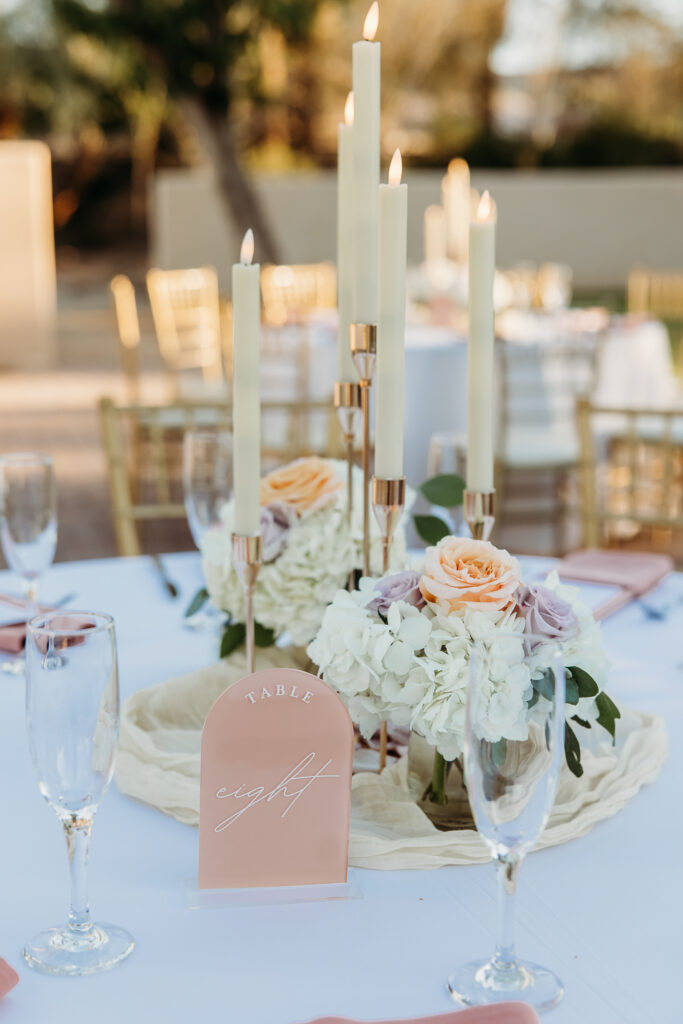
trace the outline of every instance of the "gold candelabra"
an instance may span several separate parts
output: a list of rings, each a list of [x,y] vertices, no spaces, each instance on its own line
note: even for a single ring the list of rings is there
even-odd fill
[[[383,549],[383,573],[387,573],[390,567],[391,547],[395,530],[404,512],[406,483],[405,477],[391,479],[372,477],[372,501],[374,514],[380,529]],[[379,772],[383,771],[386,765],[387,753],[387,722],[383,721],[380,727]]]
[[[347,466],[347,521],[351,529],[353,511],[353,478],[355,438],[357,433],[357,424],[361,405],[360,386],[357,382],[336,381],[334,385],[334,402],[345,445]],[[353,590],[355,579],[354,570],[349,573],[348,587],[349,591]]]
[[[370,576],[370,515],[369,510],[370,492],[370,394],[375,370],[377,343],[377,324],[354,323],[350,328],[350,340],[352,356],[360,379],[360,400],[363,423],[363,436],[362,461],[364,485],[363,504],[363,571],[365,576]]]
[[[254,673],[255,667],[254,620],[253,599],[254,587],[262,562],[262,538],[260,534],[251,535],[232,534],[233,564],[244,593],[245,605],[246,655],[248,673]]]
[[[495,521],[495,490],[489,491],[473,491],[465,490],[464,495],[464,516],[474,539],[481,540],[489,540]]]

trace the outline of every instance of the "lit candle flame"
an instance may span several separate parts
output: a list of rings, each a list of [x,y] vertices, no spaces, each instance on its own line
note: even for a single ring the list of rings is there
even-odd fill
[[[374,0],[367,13],[363,29],[363,38],[368,41],[373,41],[377,31],[379,20],[379,8],[377,0]]]
[[[347,96],[344,109],[344,118],[346,125],[353,125],[354,121],[354,98],[353,91],[350,91]]]
[[[397,186],[401,184],[402,166],[402,160],[400,150],[397,148],[394,152],[390,165],[388,175],[388,181],[390,186]]]
[[[477,212],[477,222],[485,222],[490,220],[493,209],[492,201],[488,190],[485,190],[480,200]]]
[[[467,163],[463,158],[457,157],[451,160],[448,165],[448,173],[453,176],[461,174],[469,174],[469,168]]]
[[[245,234],[242,243],[240,253],[240,262],[245,265],[250,265],[252,262],[254,254],[254,237],[252,229],[248,229]]]

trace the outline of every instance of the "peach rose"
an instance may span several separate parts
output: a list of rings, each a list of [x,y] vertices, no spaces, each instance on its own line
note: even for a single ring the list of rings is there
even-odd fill
[[[337,494],[343,485],[337,474],[333,465],[327,460],[317,457],[309,457],[296,460],[284,467],[268,474],[261,480],[260,499],[262,507],[278,501],[293,508],[300,514],[306,511],[313,511],[324,507],[335,500]]]
[[[421,592],[426,600],[448,611],[472,609],[481,611],[502,609],[512,602],[521,581],[521,571],[518,561],[506,551],[498,549],[488,542],[448,536],[442,539],[436,547],[429,547],[426,553],[425,568],[419,584]]]

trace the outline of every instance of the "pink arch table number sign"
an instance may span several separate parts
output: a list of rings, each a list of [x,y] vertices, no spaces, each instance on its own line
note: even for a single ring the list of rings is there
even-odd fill
[[[320,885],[347,882],[353,739],[353,726],[340,696],[316,676],[294,669],[267,669],[245,677],[224,691],[211,708],[203,729],[201,757],[198,889],[205,890]]]

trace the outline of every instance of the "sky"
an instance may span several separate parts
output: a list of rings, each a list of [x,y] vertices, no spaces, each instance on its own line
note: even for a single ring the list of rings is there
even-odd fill
[[[629,43],[615,31],[595,26],[590,33],[577,34],[568,32],[562,25],[568,4],[566,0],[508,0],[505,36],[493,54],[492,63],[495,72],[502,75],[518,75],[540,70],[560,63],[564,66],[576,68],[620,57]],[[683,39],[683,0],[632,0],[634,5],[670,24],[672,31]]]
[[[577,68],[620,57],[629,45],[615,32],[595,27],[581,36],[567,32],[562,26],[569,0],[507,0],[506,33],[493,55],[492,63],[494,72],[503,75],[519,75],[540,70],[560,63],[564,66]],[[654,14],[672,26],[672,31],[683,39],[683,0],[623,0]],[[0,15],[9,13],[26,0],[0,0]],[[600,7],[600,0],[593,0],[596,7]],[[94,5],[98,0],[90,0]]]

